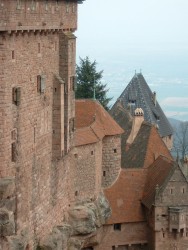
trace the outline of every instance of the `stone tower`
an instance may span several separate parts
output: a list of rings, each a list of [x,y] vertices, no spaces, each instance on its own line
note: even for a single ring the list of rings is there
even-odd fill
[[[75,114],[74,103],[75,59],[75,37],[73,33],[77,28],[77,3],[83,1],[70,0],[0,0],[0,249],[16,249],[21,245],[25,249],[35,249],[39,239],[45,236],[52,227],[63,221],[63,213],[70,202],[73,191],[70,184],[67,180],[71,175],[70,161],[71,150],[73,146],[74,128],[74,118]]]

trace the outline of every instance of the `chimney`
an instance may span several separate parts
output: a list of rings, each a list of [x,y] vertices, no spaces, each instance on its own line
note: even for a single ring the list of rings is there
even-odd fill
[[[153,95],[153,100],[155,107],[156,105],[156,101],[157,103],[156,96],[156,92],[154,90]]]
[[[132,126],[131,132],[127,140],[127,144],[132,144],[139,131],[143,121],[144,121],[144,113],[142,109],[141,108],[137,108],[134,113],[134,116]]]

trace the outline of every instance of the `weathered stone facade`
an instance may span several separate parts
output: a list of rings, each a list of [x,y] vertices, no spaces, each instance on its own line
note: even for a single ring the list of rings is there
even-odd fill
[[[168,183],[164,187],[156,188],[155,200],[154,205],[149,211],[147,211],[150,215],[149,223],[150,229],[155,237],[151,240],[150,245],[150,249],[154,249],[158,250],[163,249],[177,249],[186,250],[188,245],[187,221],[188,211],[188,200],[187,196],[188,188],[188,183],[179,166],[176,166],[173,172],[169,177]]]
[[[77,1],[21,1],[12,0],[8,1],[1,1],[0,10],[0,89],[1,109],[0,122],[0,195],[1,238],[0,242],[2,250],[11,249],[35,249],[40,242],[58,225],[63,225],[67,219],[67,213],[72,203],[76,200],[73,179],[75,175],[74,171],[75,161],[72,151],[74,144],[74,90],[75,68],[75,37],[72,32],[77,29]]]
[[[15,0],[0,0],[0,7],[0,250],[32,250],[36,249],[51,250],[76,250],[85,249],[105,250],[172,249],[187,250],[188,241],[187,224],[187,195],[188,186],[187,181],[178,166],[174,167],[170,154],[155,128],[148,124],[140,122],[127,146],[126,142],[129,135],[129,128],[125,133],[121,144],[121,134],[124,132],[96,100],[81,100],[74,102],[76,36],[73,34],[77,27],[77,3],[82,1],[70,0],[49,1]],[[130,128],[131,119],[126,126]],[[121,155],[125,156],[121,164]],[[186,163],[184,172],[188,172]]]
[[[79,249],[95,242],[96,232],[110,215],[111,211],[109,205],[102,192],[102,153],[103,143],[101,139],[93,144],[75,147],[75,99],[74,95],[75,85],[75,62],[76,38],[73,33],[77,27],[77,3],[82,1],[29,1],[21,1],[12,0],[8,1],[1,1],[0,6],[0,100],[0,214],[0,248],[4,250],[36,249],[39,245],[41,249]],[[120,159],[120,149],[117,157],[114,158],[114,152],[111,153],[115,163],[115,173],[111,173],[117,177],[120,166],[115,158]],[[110,141],[114,140],[112,135]],[[120,138],[117,143],[120,145]]]

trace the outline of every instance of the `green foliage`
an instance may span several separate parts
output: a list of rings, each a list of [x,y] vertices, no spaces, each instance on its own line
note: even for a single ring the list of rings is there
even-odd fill
[[[84,58],[85,59],[80,58],[80,65],[77,65],[76,70],[77,80],[76,97],[77,99],[84,98],[94,98],[94,91],[95,93],[95,97],[103,106],[107,111],[109,108],[109,103],[112,98],[108,98],[107,95],[108,89],[106,89],[106,84],[102,84],[101,82],[103,71],[101,71],[97,72],[96,67],[97,63],[95,62],[97,61],[91,62],[88,57]]]

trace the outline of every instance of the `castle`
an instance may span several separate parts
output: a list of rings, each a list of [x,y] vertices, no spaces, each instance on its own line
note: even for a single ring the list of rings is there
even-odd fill
[[[177,249],[186,250],[188,245],[187,228],[187,182],[179,166],[175,163],[155,127],[144,122],[142,109],[135,111],[133,118],[129,117],[126,110],[119,104],[115,117],[121,117],[122,125],[117,118],[118,125],[96,100],[75,100],[74,96],[75,86],[75,63],[76,39],[74,32],[77,28],[77,5],[83,1],[69,0],[26,0],[0,0],[0,151],[0,250],[22,250],[47,249],[66,250],[93,249],[98,250],[121,249]],[[124,155],[124,165],[121,164],[121,155]]]

